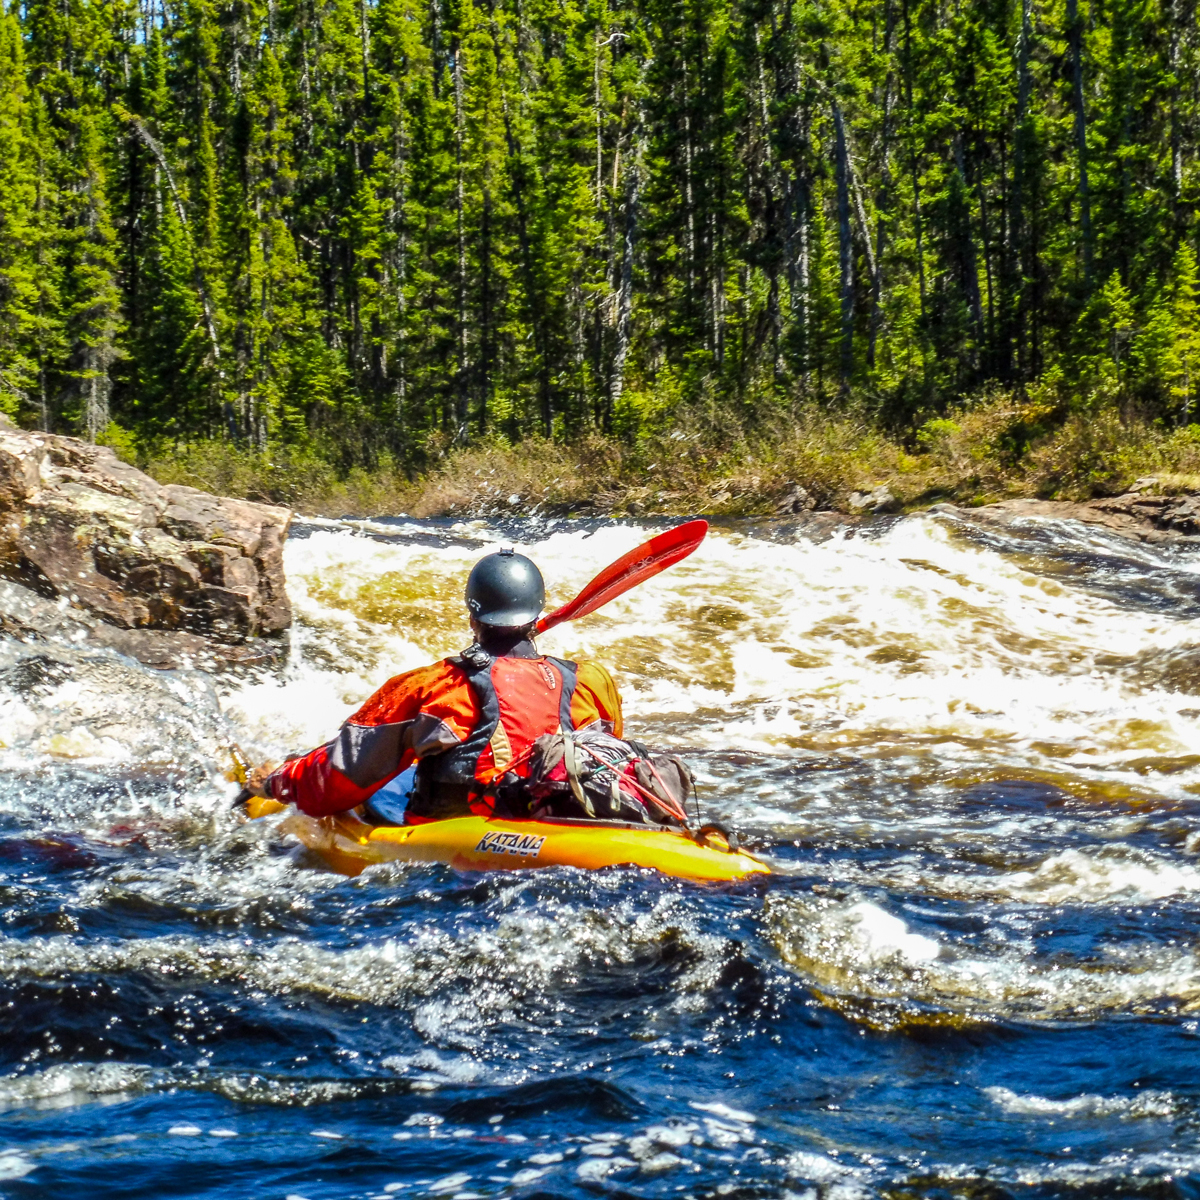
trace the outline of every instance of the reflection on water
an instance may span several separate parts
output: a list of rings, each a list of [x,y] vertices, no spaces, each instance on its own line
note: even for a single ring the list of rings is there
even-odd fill
[[[778,875],[732,888],[701,888],[637,870],[462,877],[440,866],[388,865],[349,881],[323,871],[266,822],[241,824],[229,813],[222,747],[230,737],[274,758],[322,740],[387,676],[462,647],[461,585],[483,548],[516,543],[542,563],[555,606],[649,531],[621,523],[312,522],[286,548],[297,626],[285,670],[223,678],[150,671],[88,647],[0,642],[0,1195],[420,1196],[467,1200],[514,1195],[889,1197],[1194,1195],[1200,1185],[1200,975],[1195,932],[1200,909],[1200,641],[1196,633],[1200,556],[1129,544],[1104,532],[1041,519],[984,527],[963,516],[912,517],[817,543],[792,524],[719,527],[695,556],[592,617],[544,638],[546,651],[602,659],[620,678],[631,731],[691,757],[709,814],[735,823],[778,864]]]

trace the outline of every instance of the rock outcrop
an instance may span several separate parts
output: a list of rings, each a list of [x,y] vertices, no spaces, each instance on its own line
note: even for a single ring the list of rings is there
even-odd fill
[[[0,573],[13,583],[0,592],[0,629],[44,637],[56,620],[68,636],[115,647],[158,666],[208,653],[227,662],[261,658],[263,651],[255,639],[281,633],[291,622],[281,552],[292,514],[288,509],[217,497],[190,487],[163,485],[117,459],[112,450],[60,436],[24,431],[0,417]]]
[[[1118,496],[1079,502],[1025,499],[1008,500],[967,510],[973,520],[995,520],[1001,522],[1014,518],[1035,516],[1072,520],[1102,527],[1122,535],[1152,544],[1200,543],[1200,495],[1162,496],[1143,491],[1135,491]],[[960,512],[954,505],[939,504],[932,511]],[[1157,480],[1138,481],[1154,486]]]
[[[851,514],[867,512],[878,515],[899,511],[901,504],[886,485],[880,485],[870,492],[852,492],[848,499],[847,506]]]
[[[817,504],[816,498],[806,489],[798,483],[792,482],[789,488],[781,500],[777,503],[775,511],[779,515],[796,514],[813,511]]]

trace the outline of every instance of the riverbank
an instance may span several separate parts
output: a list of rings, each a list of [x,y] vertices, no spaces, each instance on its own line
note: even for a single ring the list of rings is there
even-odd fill
[[[591,433],[567,444],[534,438],[514,445],[497,441],[464,448],[429,446],[423,471],[405,470],[385,455],[374,470],[341,471],[315,453],[276,448],[260,453],[217,442],[147,450],[128,443],[115,448],[163,483],[186,484],[219,494],[285,504],[305,514],[327,516],[405,513],[416,517],[515,514],[756,516],[817,510],[851,513],[916,511],[943,501],[969,507],[1019,499],[1079,502],[1137,491],[1168,496],[1200,491],[1200,425],[1170,430],[1120,417],[1113,406],[1077,412],[1059,400],[999,395],[923,425],[907,437],[890,433],[864,413],[809,410],[738,428],[702,412],[681,413],[669,427],[629,443]]]

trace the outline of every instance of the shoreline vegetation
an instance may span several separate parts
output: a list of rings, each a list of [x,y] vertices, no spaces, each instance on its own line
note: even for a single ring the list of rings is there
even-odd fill
[[[0,7],[0,410],[22,426],[107,442],[160,479],[327,513],[524,511],[755,514],[801,507],[874,511],[1028,496],[1076,499],[1115,493],[1151,475],[1163,489],[1190,489],[1200,463],[1200,21],[1195,3],[995,0],[957,8],[932,0],[865,0],[849,6],[810,0],[567,0],[553,5],[405,0],[193,4],[28,0]]]
[[[631,443],[593,433],[564,444],[535,436],[513,443],[497,439],[469,446],[429,446],[427,469],[416,471],[383,454],[374,470],[356,466],[340,472],[314,448],[273,447],[264,452],[219,441],[141,445],[114,425],[99,439],[162,483],[186,484],[222,495],[289,505],[302,515],[331,517],[406,514],[414,517],[516,515],[655,515],[760,516],[817,510],[855,513],[916,511],[944,501],[967,507],[1020,498],[1080,501],[1138,490],[1170,496],[1200,491],[1200,424],[1168,428],[1121,414],[1115,405],[1078,406],[1046,389],[1034,397],[993,393],[920,426],[906,438],[883,429],[864,413],[803,410],[736,427],[718,411],[685,410],[669,427]]]

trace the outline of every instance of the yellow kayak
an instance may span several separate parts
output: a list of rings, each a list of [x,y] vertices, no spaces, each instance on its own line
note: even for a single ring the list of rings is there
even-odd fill
[[[675,830],[612,823],[518,820],[469,816],[409,826],[378,826],[363,822],[352,812],[317,819],[293,809],[280,827],[319,855],[331,869],[353,877],[372,864],[396,861],[442,862],[462,871],[514,870],[567,865],[587,869],[629,865],[654,868],[671,877],[699,881],[733,881],[771,872],[768,864],[743,851],[731,851],[722,835],[708,832],[702,842]],[[283,810],[276,801],[252,799],[247,806],[248,816],[257,817]]]

